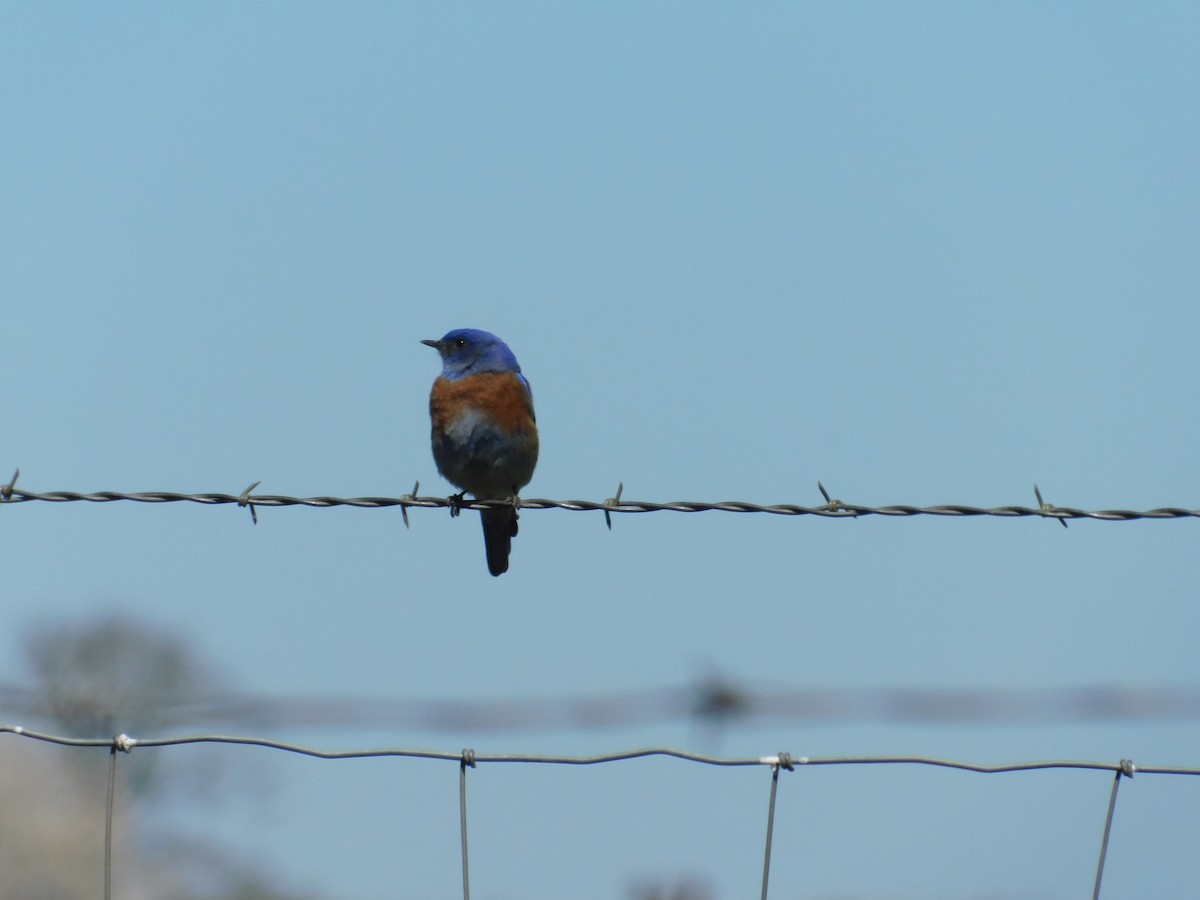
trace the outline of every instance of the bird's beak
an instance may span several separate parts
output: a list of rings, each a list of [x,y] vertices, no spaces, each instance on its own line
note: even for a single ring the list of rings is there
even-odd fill
[[[441,341],[437,340],[428,339],[424,339],[419,342],[433,348],[440,352],[442,348]]]

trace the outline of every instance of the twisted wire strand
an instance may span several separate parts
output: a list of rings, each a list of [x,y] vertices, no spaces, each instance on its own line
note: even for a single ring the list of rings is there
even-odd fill
[[[1073,688],[991,689],[867,688],[816,688],[766,689],[725,679],[710,678],[693,684],[625,692],[521,699],[433,700],[323,696],[274,696],[219,692],[195,695],[138,709],[140,728],[148,721],[163,729],[189,722],[204,728],[267,729],[289,726],[333,728],[362,725],[463,733],[527,731],[560,727],[597,729],[625,725],[688,720],[717,727],[743,721],[973,723],[1023,723],[1121,721],[1200,721],[1200,686],[1096,685]],[[0,683],[0,716],[42,718],[58,706],[67,704],[75,715],[90,714],[88,721],[112,721],[111,703],[84,691],[72,696],[49,697],[44,687]]]
[[[942,504],[926,506],[899,504],[872,506],[832,500],[818,507],[786,503],[760,504],[747,501],[676,501],[662,502],[621,499],[620,489],[615,497],[601,501],[570,499],[520,498],[517,502],[522,510],[559,510],[612,513],[697,512],[762,513],[783,516],[813,516],[825,518],[855,518],[865,516],[911,517],[915,516],[1020,518],[1025,517],[1055,518],[1063,522],[1073,519],[1112,521],[1200,518],[1199,508],[1165,507],[1143,510],[1113,509],[1089,510],[1051,505],[982,507],[962,504]],[[251,508],[304,506],[314,508],[380,508],[401,507],[406,516],[409,508],[495,509],[513,505],[508,501],[486,501],[408,494],[397,497],[376,496],[354,497],[315,496],[305,497],[271,494],[203,492],[147,491],[130,492],[112,491],[28,491],[11,484],[0,486],[0,503],[11,504],[37,501],[55,503],[80,502],[195,503],[205,505],[234,505]]]

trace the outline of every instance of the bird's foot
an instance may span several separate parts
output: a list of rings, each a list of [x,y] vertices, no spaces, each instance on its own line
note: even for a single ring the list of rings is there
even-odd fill
[[[462,510],[463,505],[465,502],[465,491],[460,491],[459,493],[451,495],[446,499],[449,505],[450,513],[452,518],[459,516]]]
[[[521,501],[514,488],[514,493],[506,499],[506,502],[512,505],[513,509],[513,513],[511,521],[510,537],[515,537],[518,533],[518,525],[520,502]]]

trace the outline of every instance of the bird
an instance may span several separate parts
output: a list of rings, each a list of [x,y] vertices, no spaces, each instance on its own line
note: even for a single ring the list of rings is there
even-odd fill
[[[439,351],[443,369],[432,385],[429,402],[432,452],[439,473],[462,491],[456,499],[468,491],[478,500],[513,500],[513,507],[480,510],[489,573],[497,577],[508,570],[511,541],[519,529],[515,498],[532,477],[538,459],[539,441],[531,388],[510,348],[500,338],[484,330],[454,329],[440,339],[420,342]]]

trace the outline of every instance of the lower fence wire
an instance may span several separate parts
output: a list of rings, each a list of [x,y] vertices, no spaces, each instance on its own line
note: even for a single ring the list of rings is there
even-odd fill
[[[467,815],[467,803],[466,788],[467,782],[466,771],[468,766],[475,767],[474,751],[470,749],[465,749],[460,760],[460,780],[459,784],[460,826],[463,890],[464,900],[470,900],[470,892]]]
[[[1200,776],[1200,767],[1174,766],[1136,766],[1127,758],[1115,763],[1075,760],[1048,760],[992,765],[930,757],[901,756],[885,757],[793,757],[787,753],[764,757],[712,757],[667,747],[651,747],[591,756],[565,756],[502,754],[480,755],[470,748],[457,753],[400,748],[386,748],[332,751],[281,742],[266,738],[213,735],[183,736],[137,740],[121,734],[111,739],[74,738],[31,731],[19,726],[0,724],[0,732],[65,746],[107,748],[110,754],[105,821],[104,854],[104,899],[111,900],[113,879],[112,853],[118,751],[129,753],[136,747],[161,747],[203,743],[216,743],[257,746],[324,759],[348,759],[394,757],[458,761],[460,769],[459,800],[463,892],[464,900],[470,900],[467,810],[467,767],[476,768],[478,763],[535,763],[565,765],[591,765],[659,756],[718,766],[771,766],[772,772],[764,850],[761,898],[767,900],[779,773],[780,769],[794,770],[795,766],[848,765],[925,765],[991,774],[1053,769],[1115,771],[1109,800],[1093,891],[1093,900],[1099,896],[1121,777],[1133,778],[1133,773]]]
[[[774,819],[779,772],[780,766],[785,766],[790,770],[791,766],[787,759],[788,755],[785,753],[780,755],[780,761],[772,766],[772,772],[764,853],[764,860],[761,893],[761,900],[767,900],[769,879]]]
[[[1108,847],[1118,790],[1122,774],[1132,778],[1135,768],[1131,760],[1122,760],[1120,765],[1115,774],[1111,790],[1102,840],[1093,893],[1093,900],[1099,900],[1102,879]]]
[[[117,743],[115,739],[110,749],[110,762],[108,778],[105,826],[104,869],[104,900],[111,900],[112,870],[112,847],[116,766]]]

